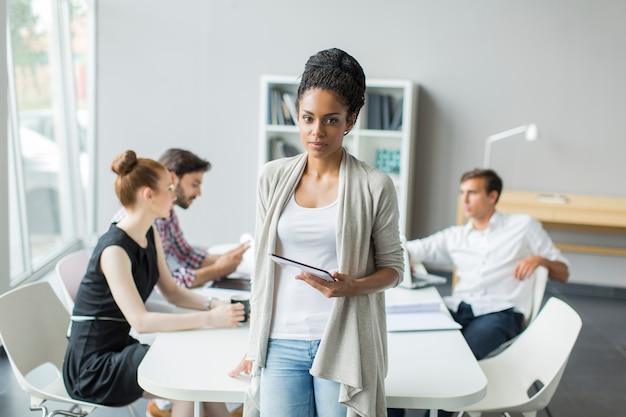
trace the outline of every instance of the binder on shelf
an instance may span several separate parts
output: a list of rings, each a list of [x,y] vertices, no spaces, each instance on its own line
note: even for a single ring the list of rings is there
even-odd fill
[[[382,130],[390,130],[391,117],[392,97],[386,94],[387,95],[382,95],[381,102],[381,110]]]
[[[283,142],[283,153],[285,157],[289,157],[297,155],[301,153],[302,151],[297,147],[286,142]]]
[[[270,104],[269,109],[270,125],[276,125],[280,124],[279,115],[280,112],[278,110],[280,106],[280,99],[279,94],[276,89],[272,88],[270,91]]]
[[[267,124],[271,125],[274,124],[273,111],[273,107],[274,107],[273,103],[274,97],[271,90],[268,92],[267,99]]]
[[[402,124],[403,108],[403,98],[401,97],[395,107],[391,121],[389,126],[389,130],[400,130]]]
[[[281,125],[285,125],[285,121],[284,114],[282,106],[282,99],[280,91],[277,89],[273,89],[274,103],[274,108],[273,110],[276,115],[277,119],[277,120],[276,124]]]
[[[283,144],[283,142],[281,138],[273,138],[271,139],[270,140],[270,147],[269,152],[270,150],[270,160],[278,159],[284,157]]]
[[[291,118],[293,122],[293,124],[295,124],[297,120],[297,114],[295,104],[295,96],[294,94],[285,92],[282,97],[283,97],[283,101],[285,104],[287,108]]]
[[[369,93],[367,96],[368,103],[367,108],[367,128],[369,129],[378,130],[382,129],[383,125],[382,120],[382,95],[377,93]]]
[[[296,125],[297,116],[295,106],[295,97],[293,93],[283,92],[280,88],[274,87],[269,88],[268,107],[268,124],[273,125]]]
[[[295,119],[293,119],[285,101],[281,99],[281,109],[283,113],[284,120],[284,124],[287,125],[295,125]]]
[[[270,160],[293,156],[294,156],[302,152],[296,147],[286,142],[281,138],[278,137],[270,139]]]

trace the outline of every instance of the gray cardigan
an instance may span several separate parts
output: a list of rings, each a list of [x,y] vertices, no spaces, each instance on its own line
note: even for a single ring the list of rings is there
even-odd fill
[[[378,417],[387,415],[384,382],[387,371],[387,341],[384,291],[367,295],[337,298],[311,370],[311,375],[339,382],[341,386],[339,400],[349,408],[348,416]],[[388,176],[358,160],[344,150],[340,169],[338,197],[337,248],[339,271],[356,278],[370,275],[379,268],[388,267],[395,269],[399,277],[403,276],[403,257],[398,226],[398,205],[394,184]],[[273,306],[274,284],[274,264],[267,255],[276,247],[276,230],[279,217],[300,180],[307,161],[307,153],[267,163],[260,174],[257,191],[256,242],[255,266],[252,283],[250,336],[248,358],[254,362],[250,388],[245,402],[244,417],[258,416],[260,370],[265,364]]]

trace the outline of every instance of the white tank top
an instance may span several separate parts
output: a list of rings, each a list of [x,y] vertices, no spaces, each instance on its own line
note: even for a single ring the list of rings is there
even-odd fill
[[[315,208],[306,208],[298,205],[292,196],[280,217],[277,229],[277,254],[317,267],[333,272],[339,269],[336,251],[336,235],[337,201],[325,207]],[[318,340],[322,337],[334,302],[334,298],[327,298],[308,284],[294,278],[301,270],[291,267],[275,265],[275,274],[277,278],[275,288],[275,299],[270,337],[279,339]]]

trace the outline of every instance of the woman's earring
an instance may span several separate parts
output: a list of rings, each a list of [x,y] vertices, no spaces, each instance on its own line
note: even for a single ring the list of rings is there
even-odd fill
[[[348,134],[350,132],[348,131],[344,131],[344,136]]]

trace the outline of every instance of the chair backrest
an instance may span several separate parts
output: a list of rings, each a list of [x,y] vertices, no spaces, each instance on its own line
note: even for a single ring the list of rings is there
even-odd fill
[[[56,265],[56,271],[63,285],[65,292],[66,303],[71,311],[73,305],[77,290],[87,268],[91,252],[87,249],[81,249],[79,250],[68,254],[59,260]]]
[[[76,416],[77,414],[66,411],[68,403],[80,407],[80,415],[86,415],[100,406],[95,404],[71,398],[67,392],[63,382],[62,367],[67,345],[66,333],[70,322],[70,315],[48,281],[39,281],[34,283],[24,285],[0,295],[0,337],[14,374],[20,386],[30,397],[31,410],[42,410],[43,415],[59,415]],[[49,412],[44,404],[48,400],[53,401],[49,404],[61,403],[61,408]],[[130,407],[131,415],[135,411]]]
[[[521,412],[537,411],[547,406],[557,388],[573,347],[578,337],[583,322],[575,310],[558,298],[550,297],[537,316],[512,344],[499,355],[479,361],[488,379],[489,388],[487,397],[492,396],[498,397],[495,401],[506,403],[500,409],[504,411]],[[527,394],[538,380],[541,384],[541,388],[532,394]],[[484,405],[493,399],[486,398]],[[494,381],[498,376],[502,379],[498,382]],[[494,392],[490,392],[492,386],[494,386]]]
[[[0,296],[0,336],[18,382],[24,390],[31,393],[37,389],[25,378],[30,372],[45,364],[51,364],[61,371],[67,344],[66,334],[70,319],[69,314],[48,281],[41,281],[35,283],[24,285],[10,291]]]
[[[531,308],[527,317],[525,317],[522,327],[524,329],[535,319],[542,305],[543,300],[548,277],[548,269],[539,265],[536,269],[532,277],[532,291]],[[516,339],[519,335],[503,343],[496,349],[489,353],[487,357],[492,357],[499,354],[510,346]]]
[[[548,277],[548,269],[542,266],[538,266],[533,275],[533,292],[531,310],[529,315],[525,321],[524,326],[526,326],[535,319],[538,313],[541,308],[547,283]]]

